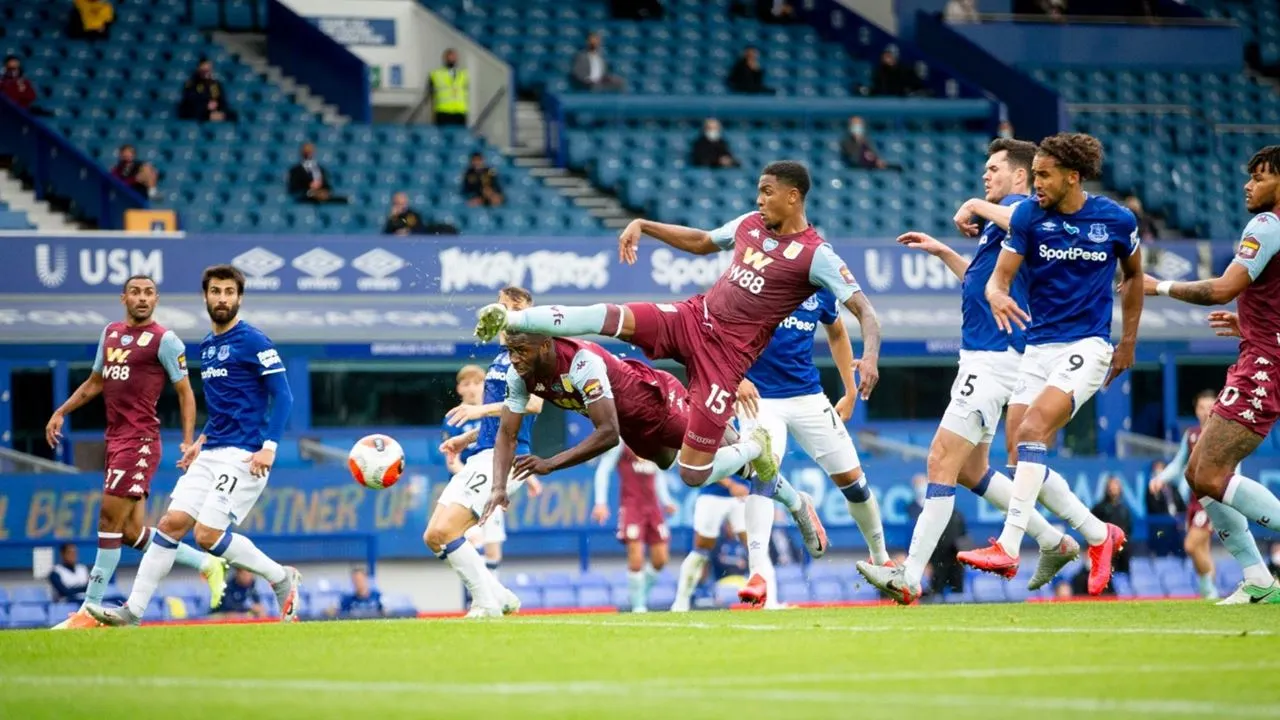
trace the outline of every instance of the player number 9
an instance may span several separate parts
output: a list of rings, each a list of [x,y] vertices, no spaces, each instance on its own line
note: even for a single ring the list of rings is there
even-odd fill
[[[1069,369],[1072,371],[1077,371],[1083,366],[1084,360],[1082,356],[1078,354],[1074,354],[1069,357]]]

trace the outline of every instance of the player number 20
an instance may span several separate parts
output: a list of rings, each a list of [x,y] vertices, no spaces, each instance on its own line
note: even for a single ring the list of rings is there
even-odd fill
[[[103,379],[128,381],[130,375],[130,366],[126,365],[109,365],[104,368],[103,373]]]
[[[727,410],[730,393],[719,387],[718,384],[713,383],[710,388],[710,392],[704,404],[713,414],[718,415],[722,414]]]

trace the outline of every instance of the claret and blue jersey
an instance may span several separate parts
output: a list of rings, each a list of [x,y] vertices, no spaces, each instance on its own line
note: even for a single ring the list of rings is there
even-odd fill
[[[1003,352],[1011,348],[1020,352],[1024,349],[1025,339],[1022,332],[1017,330],[1011,335],[997,326],[985,294],[986,285],[993,272],[1008,233],[992,221],[984,226],[978,241],[978,247],[962,280],[962,312],[961,349],[968,351]],[[1026,308],[1028,300],[1027,278],[1029,270],[1025,262],[1011,285],[1010,294],[1019,307]],[[1000,201],[1001,206],[1013,206],[1027,198],[1023,194],[1010,194]]]
[[[1110,341],[1113,307],[1113,286],[1117,261],[1129,258],[1139,247],[1136,218],[1131,211],[1107,197],[1087,195],[1084,205],[1078,212],[1068,215],[1041,208],[1037,202],[1021,202],[1014,210],[1008,237],[1003,244],[1003,249],[1022,255],[1030,289],[1029,306],[1024,306],[1032,318],[1025,341],[1030,345],[1072,342],[1093,336]]]
[[[773,399],[799,397],[823,392],[818,370],[813,360],[814,336],[819,324],[830,325],[840,321],[835,294],[823,287],[807,299],[779,324],[768,345],[747,373],[747,377],[756,387],[761,397]]]

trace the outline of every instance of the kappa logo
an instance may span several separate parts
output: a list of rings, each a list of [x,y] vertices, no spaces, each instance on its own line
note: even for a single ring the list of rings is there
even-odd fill
[[[543,392],[545,391],[545,387],[543,383],[537,383],[535,386],[534,391],[537,392]]]
[[[140,455],[150,455],[151,453],[149,445],[142,445],[138,451]]]
[[[140,468],[144,468],[148,467],[148,461],[144,458],[139,458],[135,466]]]
[[[256,247],[231,259],[231,264],[246,274],[246,288],[257,290],[280,290],[281,280],[270,275],[284,266],[285,262],[282,257],[260,247]]]
[[[145,480],[145,474],[141,472],[136,472],[131,478],[136,481],[140,481]]]
[[[118,330],[117,332],[113,330],[109,335],[108,337],[112,339],[118,338],[119,336]]]
[[[1087,237],[1092,241],[1096,243],[1106,242],[1110,238],[1107,226],[1103,223],[1096,223],[1091,225]]]
[[[66,280],[68,271],[67,254],[66,248],[60,245],[52,248],[47,244],[38,244],[35,249],[35,267],[37,278],[46,288],[52,289],[61,286]]]
[[[376,248],[355,258],[350,265],[356,269],[368,276],[357,279],[357,289],[364,291],[398,291],[401,287],[401,280],[393,275],[408,265],[403,259],[396,255],[380,248]]]
[[[144,488],[139,484],[135,484],[130,487],[129,492],[131,494],[141,494],[145,492]],[[140,479],[146,479],[144,478],[137,478]]]
[[[340,289],[341,285],[340,279],[328,276],[345,266],[345,261],[335,254],[321,247],[317,247],[293,259],[291,266],[308,276],[297,280],[297,289],[301,290],[324,291],[331,291]]]
[[[754,239],[760,239],[761,234],[759,229],[754,228],[748,231],[748,235]]]

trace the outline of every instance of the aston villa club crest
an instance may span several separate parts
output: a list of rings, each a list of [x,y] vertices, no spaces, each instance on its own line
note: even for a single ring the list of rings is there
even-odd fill
[[[150,343],[154,336],[152,332],[143,332],[138,339],[138,347],[147,347]]]
[[[783,257],[788,260],[794,260],[800,255],[804,248],[802,244],[798,242],[792,241],[784,251],[783,253]]]

